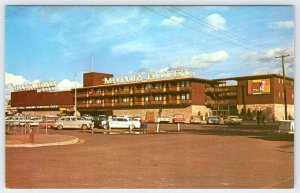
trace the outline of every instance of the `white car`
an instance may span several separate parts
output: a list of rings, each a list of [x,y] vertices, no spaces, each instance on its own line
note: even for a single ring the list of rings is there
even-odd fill
[[[29,123],[31,126],[38,126],[40,123],[41,122],[43,121],[42,117],[31,117]]]
[[[279,134],[290,134],[294,135],[294,120],[281,120],[280,123],[280,125],[277,131],[275,131]]]
[[[93,129],[93,122],[90,120],[86,120],[80,117],[70,116],[64,116],[66,117],[61,117],[61,118],[57,120],[53,126],[53,127],[59,129],[57,130],[62,130],[64,128],[75,128],[84,130],[89,129]]]
[[[5,124],[10,126],[25,125],[25,123],[30,121],[29,117],[21,115],[22,116],[16,116],[6,117],[5,120]]]
[[[125,117],[116,117],[109,121],[105,121],[104,125],[103,123],[103,127],[104,129],[119,128],[128,128],[132,130],[133,129],[142,127],[140,121],[134,120],[129,119],[131,118]]]
[[[170,121],[171,121],[169,117],[165,117],[164,116],[157,118],[157,121],[155,122],[160,123],[170,123]]]

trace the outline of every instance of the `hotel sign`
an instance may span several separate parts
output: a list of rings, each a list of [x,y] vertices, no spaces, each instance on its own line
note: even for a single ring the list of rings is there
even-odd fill
[[[103,80],[104,84],[116,84],[127,83],[142,82],[158,80],[174,79],[179,78],[184,78],[193,77],[195,76],[195,72],[188,71],[190,70],[188,69],[177,69],[179,70],[174,70],[158,72],[152,72],[142,73],[125,76],[114,77],[104,78]]]
[[[41,82],[28,84],[16,85],[13,86],[14,91],[22,91],[33,90],[37,90],[37,92],[43,92],[54,91],[56,89],[56,85],[55,81],[48,81],[46,82]]]

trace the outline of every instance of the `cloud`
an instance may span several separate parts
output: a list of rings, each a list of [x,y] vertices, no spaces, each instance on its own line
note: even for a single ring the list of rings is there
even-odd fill
[[[9,73],[5,72],[5,84],[9,84],[16,85],[23,84],[29,82],[29,81],[24,78],[24,77],[20,75],[16,75]]]
[[[221,29],[224,30],[225,30],[226,26],[226,20],[220,15],[216,13],[212,14],[206,17],[205,21],[209,24],[213,26],[215,27],[213,28],[217,31]]]
[[[184,22],[184,18],[175,16],[171,16],[170,18],[165,19],[161,21],[161,25],[166,26],[175,26],[179,25]]]
[[[294,28],[294,22],[292,21],[279,21],[277,22],[273,22],[268,24],[270,28],[277,29],[289,29]]]
[[[70,89],[75,88],[75,85],[77,88],[82,87],[82,84],[77,81],[71,81],[67,79],[65,79],[63,80],[57,84],[57,90],[72,90]],[[75,84],[76,82],[76,85]]]
[[[225,51],[222,50],[218,51],[210,53],[202,53],[198,55],[193,56],[189,62],[183,61],[173,61],[170,65],[171,68],[177,68],[186,67],[190,68],[203,70],[207,69],[213,65],[219,63],[225,62],[229,57],[228,53]]]
[[[240,55],[240,60],[245,63],[242,65],[247,65],[253,69],[252,74],[260,74],[271,73],[282,74],[282,71],[281,62],[280,58],[274,58],[283,55],[290,55],[289,57],[285,58],[285,72],[287,76],[294,76],[294,67],[295,63],[293,59],[294,55],[294,49],[290,47],[291,48],[273,48],[268,50],[264,53],[263,54],[256,52],[250,52],[241,56]]]
[[[275,56],[276,57],[277,57],[281,55],[290,55],[291,57],[294,56],[294,49],[292,48],[282,48],[276,47],[278,48],[274,48],[270,49],[263,53],[254,52],[250,52],[241,56],[240,55],[240,60],[245,61],[249,63],[252,63],[252,65],[260,65],[266,63],[272,62],[276,60]]]

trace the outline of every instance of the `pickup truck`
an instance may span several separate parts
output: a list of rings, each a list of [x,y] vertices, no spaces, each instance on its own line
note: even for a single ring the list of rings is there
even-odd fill
[[[131,130],[136,128],[140,128],[141,126],[141,125],[140,121],[134,120],[132,120],[128,117],[116,117],[111,120],[102,121],[101,123],[102,123],[104,129],[121,128],[129,128]]]
[[[80,117],[70,116],[64,116],[66,117],[62,117],[55,122],[53,126],[53,127],[59,129],[57,130],[62,130],[64,128],[78,128],[84,130],[89,129],[93,129],[93,122],[90,120],[86,120]]]

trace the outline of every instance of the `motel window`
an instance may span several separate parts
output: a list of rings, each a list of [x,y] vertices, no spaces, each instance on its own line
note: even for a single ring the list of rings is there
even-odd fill
[[[118,103],[119,101],[118,97],[117,99],[116,97],[114,100],[115,103]]]
[[[279,99],[281,96],[280,97],[281,93],[279,92]]]
[[[294,85],[294,81],[291,81],[291,85],[293,86]]]
[[[156,83],[155,86],[156,89],[162,89],[162,83]]]
[[[93,102],[91,98],[89,101],[89,105],[90,104]]]
[[[97,93],[101,93],[101,89],[97,89],[96,92]]]
[[[188,93],[184,94],[181,94],[181,100],[189,100],[190,98],[190,94]]]
[[[145,87],[146,90],[148,90],[152,88],[152,85],[150,84],[146,84]]]
[[[101,102],[100,98],[99,100],[98,98],[96,101],[97,104],[100,104]]]
[[[145,96],[144,100],[145,98],[145,102],[149,102],[149,96]]]
[[[189,81],[181,81],[180,83],[181,87],[189,87]]]
[[[124,91],[129,91],[129,86],[125,86],[124,89]]]
[[[156,95],[155,97],[155,101],[162,101],[162,95]]]
[[[294,95],[292,93],[292,98],[294,98]]]
[[[114,92],[118,92],[119,89],[116,87],[114,88]]]
[[[87,92],[90,94],[94,92],[95,91],[92,89]]]
[[[82,103],[86,103],[85,99],[84,101],[83,99]]]
[[[126,103],[130,102],[130,98],[128,97],[124,97],[123,100],[124,103]]]
[[[280,79],[279,77],[278,82],[280,85]]]

